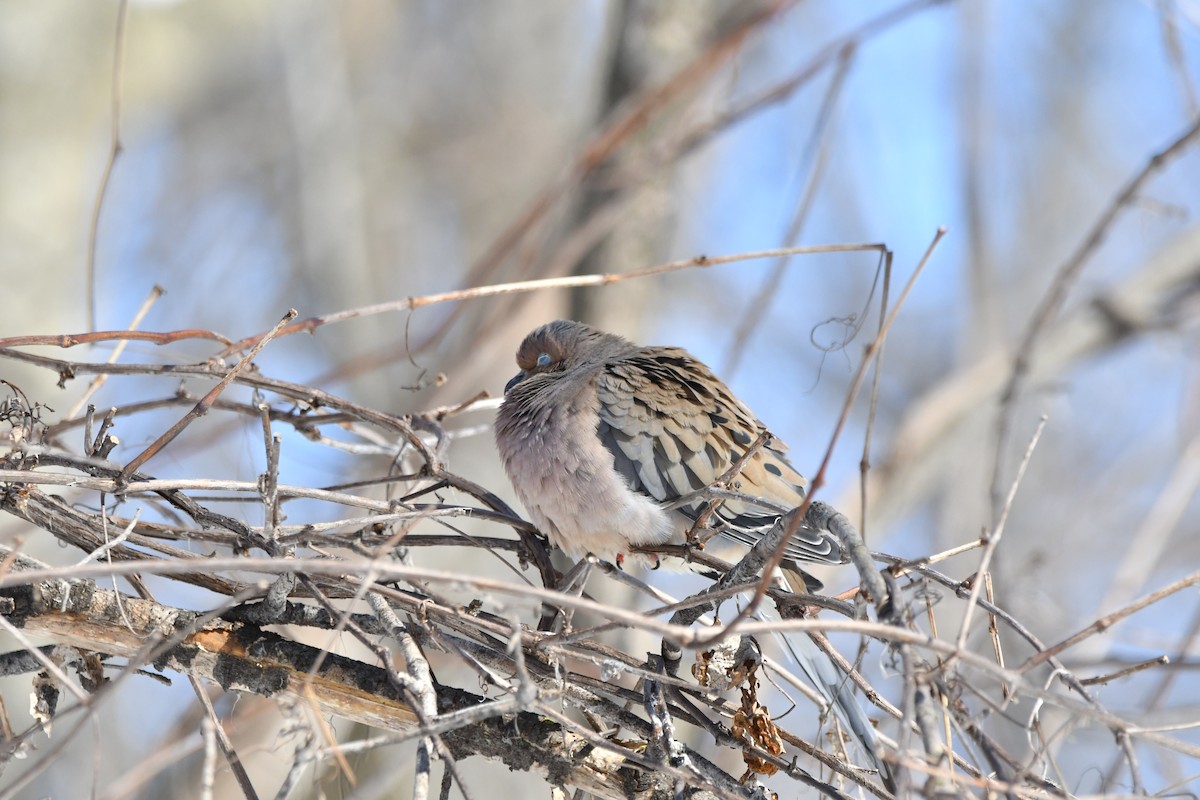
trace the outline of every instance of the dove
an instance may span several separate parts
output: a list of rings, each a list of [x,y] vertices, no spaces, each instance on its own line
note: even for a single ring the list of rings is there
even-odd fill
[[[590,554],[618,563],[658,563],[657,557],[638,553],[638,548],[683,543],[700,532],[743,552],[770,531],[781,515],[800,506],[806,498],[807,480],[787,459],[785,447],[706,365],[680,347],[644,346],[579,322],[558,319],[529,332],[516,352],[519,373],[508,382],[495,424],[495,439],[503,465],[532,522],[560,549],[576,560]],[[790,651],[810,681],[863,745],[889,786],[888,768],[878,756],[876,732],[847,686],[846,678],[808,636],[787,637]],[[821,583],[801,569],[800,563],[844,563],[846,555],[835,535],[801,524],[786,544],[782,572],[794,592],[818,591]],[[736,465],[733,496],[706,491]]]

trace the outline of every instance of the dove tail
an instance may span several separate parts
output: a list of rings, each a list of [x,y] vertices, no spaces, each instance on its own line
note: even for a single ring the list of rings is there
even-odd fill
[[[808,635],[802,633],[789,636],[781,636],[784,646],[800,670],[834,712],[843,725],[850,730],[889,789],[893,788],[893,781],[885,761],[880,757],[878,734],[851,689],[851,681],[833,662],[830,658]],[[784,574],[794,591],[805,592],[806,588],[802,578],[785,569]]]

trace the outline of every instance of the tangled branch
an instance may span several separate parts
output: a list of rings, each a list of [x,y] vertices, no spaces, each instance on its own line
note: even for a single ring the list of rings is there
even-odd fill
[[[787,790],[789,779],[838,799],[860,790],[881,799],[923,790],[928,795],[1070,796],[1070,787],[1055,778],[1054,749],[1072,726],[1106,729],[1115,741],[1197,755],[1187,742],[1133,724],[1104,708],[1075,674],[1058,658],[1065,649],[1104,628],[1103,622],[1059,644],[1043,644],[972,580],[954,581],[934,569],[938,556],[913,562],[868,554],[847,519],[820,503],[809,509],[853,551],[880,621],[869,621],[852,592],[843,600],[795,595],[754,579],[776,542],[770,540],[734,569],[697,548],[679,553],[726,577],[680,600],[606,564],[591,564],[613,581],[633,587],[643,600],[637,609],[602,602],[565,585],[542,536],[494,493],[449,470],[444,449],[457,418],[489,401],[397,417],[247,368],[230,372],[221,362],[96,364],[61,360],[8,348],[0,356],[54,369],[64,381],[86,373],[185,379],[183,387],[108,411],[61,418],[5,381],[0,508],[21,533],[3,548],[0,595],[3,625],[21,645],[0,658],[3,674],[37,673],[38,723],[7,738],[5,759],[27,754],[55,723],[77,734],[85,718],[126,684],[185,674],[190,680],[308,710],[309,735],[295,751],[289,782],[307,765],[329,766],[355,782],[347,755],[416,741],[415,794],[427,797],[436,761],[462,786],[456,764],[477,755],[601,797],[748,797]],[[809,637],[828,648],[826,633],[854,636],[891,674],[877,679],[832,653],[878,717],[892,782],[861,766],[832,715],[808,733],[823,710],[809,711],[805,683],[769,652],[773,636]],[[262,427],[265,469],[255,482],[219,477],[160,478],[138,469],[164,448],[181,465],[200,464],[204,446],[175,436],[189,425],[214,425],[189,412],[170,438],[139,455],[115,434],[164,409],[196,409],[195,382],[215,382],[202,396],[212,416]],[[332,488],[281,482],[280,449],[306,446],[355,459],[360,478]],[[989,617],[989,637],[940,636],[936,605],[959,598]],[[499,573],[437,570],[423,562],[434,551],[490,557]],[[25,552],[46,535],[83,555],[51,566]],[[720,613],[748,592],[774,613],[767,619]],[[366,740],[340,741],[328,719],[359,721],[378,732]],[[58,756],[62,739],[2,795],[9,798]],[[171,599],[184,584],[206,591],[213,602],[191,609]],[[636,655],[639,633],[663,639],[663,657]],[[1024,650],[997,659],[1001,627],[1014,634]],[[1029,737],[1030,752],[1014,754],[1000,743],[1017,730]],[[687,651],[696,659],[690,679],[672,668]],[[1131,775],[1138,774],[1136,746],[1121,746]],[[544,624],[546,608],[568,610],[555,627]],[[745,771],[730,772],[725,752],[734,753]],[[222,738],[225,759],[236,766],[237,752]],[[1200,583],[1194,575],[1172,591]]]

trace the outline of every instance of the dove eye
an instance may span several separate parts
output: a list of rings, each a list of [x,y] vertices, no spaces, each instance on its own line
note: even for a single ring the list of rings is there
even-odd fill
[[[551,362],[551,357],[548,353],[542,352],[537,357],[535,362],[537,367],[547,367]]]

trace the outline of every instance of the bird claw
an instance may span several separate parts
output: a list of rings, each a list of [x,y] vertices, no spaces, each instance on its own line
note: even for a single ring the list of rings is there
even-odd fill
[[[624,570],[625,553],[617,553],[615,557],[616,567],[621,570]],[[653,570],[658,570],[661,566],[661,557],[657,554],[653,554],[654,560]]]

